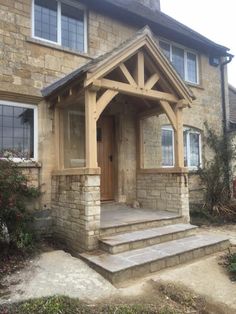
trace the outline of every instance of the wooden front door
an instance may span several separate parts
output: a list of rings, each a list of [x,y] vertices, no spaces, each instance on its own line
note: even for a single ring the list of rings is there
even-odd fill
[[[103,201],[114,200],[114,121],[113,117],[109,116],[104,116],[99,119],[97,123],[97,136],[98,158],[98,165],[101,169],[101,200]]]

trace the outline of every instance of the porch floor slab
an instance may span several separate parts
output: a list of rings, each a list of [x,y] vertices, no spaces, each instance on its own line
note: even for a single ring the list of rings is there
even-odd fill
[[[109,203],[107,204],[102,204],[101,209],[101,228],[110,228],[120,226],[124,226],[144,222],[148,222],[152,221],[161,220],[172,219],[180,217],[177,213],[170,212],[166,211],[161,211],[143,208],[133,208],[125,204],[119,204]]]

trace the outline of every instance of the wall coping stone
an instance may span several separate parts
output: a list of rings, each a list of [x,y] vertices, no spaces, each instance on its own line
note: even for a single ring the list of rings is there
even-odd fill
[[[99,168],[69,168],[71,169],[55,170],[52,173],[53,176],[67,176],[84,175],[100,175],[101,173],[101,169]]]
[[[171,167],[169,168],[165,168],[147,169],[138,169],[138,174],[170,174],[185,174],[189,173],[189,172],[188,168],[181,168]]]

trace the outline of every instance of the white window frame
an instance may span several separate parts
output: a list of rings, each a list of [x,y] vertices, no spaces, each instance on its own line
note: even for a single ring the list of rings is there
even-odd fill
[[[171,168],[175,167],[175,145],[174,132],[172,127],[168,125],[164,126],[162,126],[161,131],[164,130],[170,131],[172,132],[172,136],[173,150],[173,165],[171,166],[163,166],[162,164],[162,168]],[[161,140],[162,138],[162,131],[161,133]],[[162,146],[161,144],[161,148],[162,150]],[[163,155],[162,156],[163,158]]]
[[[188,83],[195,85],[199,85],[199,58],[198,54],[194,51],[189,49],[185,49],[187,48],[183,46],[170,41],[168,41],[164,39],[160,39],[158,43],[162,42],[167,44],[170,45],[170,61],[172,64],[173,56],[173,46],[181,49],[184,51],[184,81],[186,81]],[[195,82],[188,80],[187,61],[187,53],[190,53],[196,56],[196,78],[197,78],[196,82]],[[160,48],[161,50],[161,47]],[[173,66],[174,68],[174,65]]]
[[[53,41],[42,38],[35,35],[35,0],[32,0],[32,4],[31,19],[32,23],[31,24],[32,30],[31,34],[32,38],[45,42],[63,47],[70,49],[71,49],[71,48],[64,46],[62,46],[61,25],[61,3],[66,4],[70,6],[75,7],[83,11],[84,13],[84,47],[83,51],[75,50],[77,49],[72,49],[73,50],[77,52],[77,51],[81,53],[87,53],[88,51],[88,30],[87,21],[88,23],[87,12],[86,7],[72,0],[56,0],[57,4],[57,41]]]
[[[37,105],[21,103],[9,101],[6,101],[0,100],[0,105],[4,105],[11,106],[19,107],[33,109],[34,111],[34,140],[33,138],[34,144],[34,154],[33,158],[28,159],[22,158],[18,158],[14,157],[13,156],[12,161],[16,162],[29,161],[33,161],[37,162],[38,160],[38,107]]]
[[[199,136],[199,166],[201,169],[202,165],[202,137],[201,132],[196,129],[192,127],[186,126],[184,126],[183,131],[188,130],[190,131],[187,134],[187,165],[186,167],[190,170],[196,170],[199,168],[195,166],[189,166],[190,162],[190,138],[189,134],[198,134]],[[175,165],[175,151],[174,132],[172,126],[164,125],[166,126],[162,126],[161,130],[167,130],[172,131],[173,152],[173,166],[162,166],[162,168],[173,168]]]
[[[184,131],[189,130],[189,132],[187,132],[187,167],[191,170],[197,170],[198,168],[198,167],[190,165],[190,134],[195,134],[199,135],[199,166],[201,169],[202,165],[202,147],[201,132],[200,132],[193,128],[186,126],[184,127]]]

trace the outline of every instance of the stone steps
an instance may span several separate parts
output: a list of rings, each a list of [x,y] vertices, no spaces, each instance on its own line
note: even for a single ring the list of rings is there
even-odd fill
[[[176,224],[182,223],[184,222],[182,217],[177,215],[176,215],[172,217],[162,217],[159,219],[152,219],[139,222],[128,222],[124,224],[117,224],[113,226],[105,227],[101,227],[100,232],[100,236],[103,237],[119,234],[124,233],[141,230],[146,230],[146,229],[159,227]]]
[[[174,240],[192,235],[198,227],[187,224],[175,224],[173,225],[169,225],[161,227],[152,228],[120,234],[113,235],[104,237],[100,239],[99,244],[100,249],[111,254],[115,254],[127,251],[146,247],[152,245],[169,241]]]
[[[192,236],[159,244],[157,244],[143,248],[115,254],[104,253],[104,251],[100,251],[84,253],[79,256],[88,263],[93,268],[115,285],[117,285],[125,281],[137,278],[158,271],[167,267],[175,266],[179,264],[199,258],[228,248],[230,244],[227,238],[222,236],[208,234],[200,235],[201,234]]]

